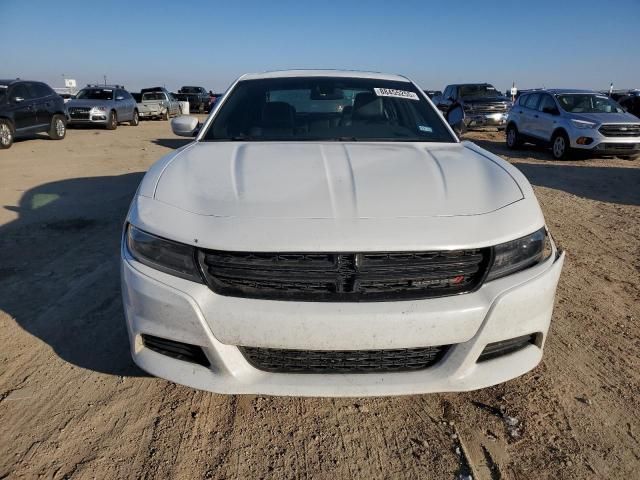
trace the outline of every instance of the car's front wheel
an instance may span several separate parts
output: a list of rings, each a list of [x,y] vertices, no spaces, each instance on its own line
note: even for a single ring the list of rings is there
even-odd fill
[[[131,126],[138,126],[139,124],[139,114],[137,110],[134,110],[132,119],[130,123]]]
[[[163,113],[162,117],[163,121],[164,119],[165,121],[170,119],[170,114],[168,109]]]
[[[551,144],[552,148],[552,154],[555,160],[565,160],[571,157],[571,150],[569,140],[567,134],[561,131],[554,134],[552,138]]]
[[[522,141],[520,137],[517,129],[515,125],[508,125],[506,132],[506,144],[509,149],[514,149],[519,147],[522,145]]]
[[[61,140],[65,138],[66,132],[66,120],[64,116],[59,114],[53,116],[50,128],[48,133],[50,138],[54,140]]]
[[[0,149],[7,149],[11,147],[13,143],[14,139],[14,133],[12,125],[8,120],[4,119],[0,119]]]
[[[111,111],[108,119],[107,122],[106,128],[109,130],[114,130],[116,129],[118,125],[117,114],[115,111]]]

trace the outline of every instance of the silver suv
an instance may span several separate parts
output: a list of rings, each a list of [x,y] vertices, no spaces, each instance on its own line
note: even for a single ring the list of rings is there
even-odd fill
[[[593,91],[549,89],[534,91],[521,95],[507,116],[506,142],[509,149],[515,149],[525,142],[550,145],[554,159],[565,159],[577,152],[582,152],[631,158],[640,155],[640,119],[628,113],[617,103],[605,95]]]
[[[71,100],[66,103],[70,125],[87,124],[102,125],[111,130],[116,129],[119,123],[127,122],[136,127],[139,122],[139,113],[136,101],[121,85],[88,85],[83,89]]]

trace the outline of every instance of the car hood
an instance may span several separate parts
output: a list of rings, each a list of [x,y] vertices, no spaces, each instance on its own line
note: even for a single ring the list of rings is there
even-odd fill
[[[113,102],[109,100],[102,100],[80,99],[71,99],[66,103],[67,107],[83,107],[106,106],[110,106]]]
[[[620,123],[638,123],[638,118],[631,114],[626,112],[624,113],[581,113],[571,114],[572,119],[594,122],[599,124]]]
[[[497,161],[460,143],[435,144],[409,143],[208,142],[197,142],[176,155],[165,167],[155,187],[154,199],[183,210],[201,215],[226,217],[265,218],[306,218],[329,219],[352,218],[395,218],[478,215],[494,211],[523,198],[523,193],[511,174]]]

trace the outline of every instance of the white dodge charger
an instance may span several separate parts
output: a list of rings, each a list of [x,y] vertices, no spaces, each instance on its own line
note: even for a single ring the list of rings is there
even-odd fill
[[[130,208],[123,235],[121,268],[123,300],[133,359],[144,370],[177,383],[221,393],[326,396],[388,395],[470,390],[488,386],[519,376],[536,366],[541,360],[564,256],[553,243],[530,184],[517,168],[472,143],[460,141],[419,87],[403,76],[345,71],[288,71],[246,75],[236,80],[203,124],[191,116],[173,120],[173,132],[196,140],[155,162],[143,179]]]

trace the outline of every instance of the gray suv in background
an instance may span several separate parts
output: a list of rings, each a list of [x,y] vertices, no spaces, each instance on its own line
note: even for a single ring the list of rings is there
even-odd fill
[[[565,159],[577,152],[582,152],[631,158],[640,155],[640,119],[628,113],[615,101],[603,94],[585,90],[545,89],[522,94],[510,111],[507,118],[506,141],[508,147],[513,150],[525,142],[550,146],[555,159]]]
[[[66,103],[70,125],[88,124],[105,126],[109,130],[115,130],[119,123],[127,122],[136,127],[139,123],[139,114],[136,100],[120,85],[88,85],[83,89],[72,99]]]

